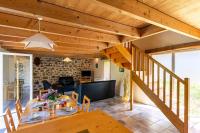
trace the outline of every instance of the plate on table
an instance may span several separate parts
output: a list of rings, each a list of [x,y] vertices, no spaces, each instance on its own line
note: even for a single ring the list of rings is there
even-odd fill
[[[45,106],[47,103],[45,102],[35,102],[31,104],[31,108],[37,108]]]
[[[72,115],[78,112],[78,110],[79,109],[75,108],[66,107],[59,110],[56,110],[56,114],[57,116],[61,116]]]
[[[42,112],[32,113],[31,113],[25,116],[22,116],[21,121],[22,124],[28,124],[40,122],[47,119],[49,116],[50,115],[49,112],[45,111],[40,111]]]

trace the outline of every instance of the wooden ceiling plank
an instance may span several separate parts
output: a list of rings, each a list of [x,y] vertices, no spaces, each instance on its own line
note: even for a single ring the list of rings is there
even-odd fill
[[[147,5],[136,0],[92,0],[97,4],[100,6],[106,7],[110,10],[129,16],[135,19],[136,19],[152,24],[163,28],[169,30],[185,35],[191,37],[195,39],[200,39],[200,30],[188,24],[184,23],[177,19],[161,12]]]
[[[140,36],[136,28],[125,25],[111,21],[97,17],[87,14],[75,11],[75,10],[68,9],[51,3],[40,0],[23,0],[17,1],[19,0],[14,0],[10,1],[0,0],[0,6],[3,7],[16,10],[27,13],[43,16],[44,20],[53,21],[59,21],[67,25],[86,28],[88,29],[95,30],[108,33],[122,35],[133,37],[138,37]]]
[[[109,34],[103,33],[98,32],[89,30],[77,28],[59,24],[42,21],[41,24],[41,32],[52,37],[58,36],[57,37],[57,39],[65,41],[65,37],[70,37],[84,39],[96,41],[105,42],[118,43],[120,42],[118,38],[118,36]],[[0,13],[0,26],[4,28],[12,28],[12,30],[25,30],[31,32],[31,35],[30,33],[25,36],[30,36],[35,33],[38,32],[38,24],[36,19],[29,18],[13,15],[4,13]],[[29,21],[34,21],[35,24],[33,25],[29,25],[27,24],[31,22]]]

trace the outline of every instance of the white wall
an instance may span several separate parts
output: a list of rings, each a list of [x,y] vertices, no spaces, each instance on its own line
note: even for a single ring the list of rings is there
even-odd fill
[[[94,77],[94,81],[100,81],[104,80],[104,61],[100,59],[98,59],[98,62],[96,60],[95,58],[93,61],[93,67]],[[97,64],[98,63],[98,67],[96,69],[96,62]]]

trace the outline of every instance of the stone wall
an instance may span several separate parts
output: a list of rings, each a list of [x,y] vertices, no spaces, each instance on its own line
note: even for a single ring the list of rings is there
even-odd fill
[[[72,61],[70,62],[64,62],[62,57],[48,57],[40,56],[41,64],[38,66],[37,67],[34,63],[33,66],[33,83],[40,82],[43,80],[46,80],[50,82],[50,83],[54,83],[59,80],[57,79],[62,76],[73,76],[75,80],[79,79],[81,75],[81,70],[92,70],[93,66],[93,60],[91,59],[84,59],[72,58]]]

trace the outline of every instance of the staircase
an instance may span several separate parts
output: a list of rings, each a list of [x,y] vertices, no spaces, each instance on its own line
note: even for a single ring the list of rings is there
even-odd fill
[[[104,50],[103,53],[114,62],[121,67],[124,67],[131,70],[131,78],[142,90],[155,104],[171,122],[181,133],[188,133],[188,123],[189,89],[189,78],[182,79],[170,70],[148,55],[139,49],[130,42],[122,45],[120,44]],[[132,88],[131,91],[132,93]]]

